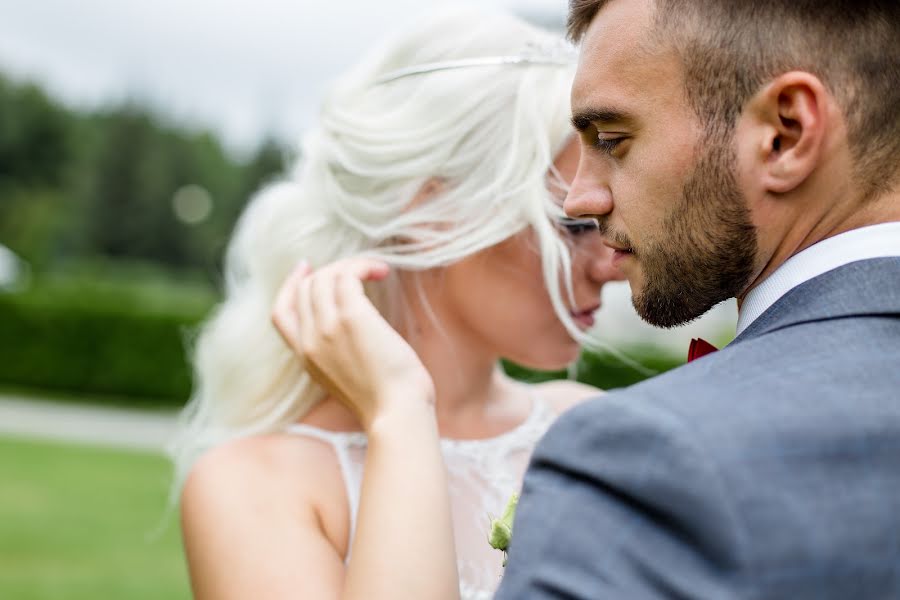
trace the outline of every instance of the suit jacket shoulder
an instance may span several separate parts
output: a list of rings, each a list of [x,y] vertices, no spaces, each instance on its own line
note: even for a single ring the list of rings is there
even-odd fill
[[[900,258],[861,261],[822,275],[787,294],[726,349],[651,380],[582,404],[561,417],[539,444],[526,479],[501,598],[685,597],[698,598],[764,597],[877,598],[900,595],[900,461]]]

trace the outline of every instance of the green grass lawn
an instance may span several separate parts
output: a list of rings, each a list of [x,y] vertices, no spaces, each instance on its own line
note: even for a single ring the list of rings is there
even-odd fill
[[[165,514],[170,471],[167,460],[159,455],[34,441],[0,438],[0,600],[41,600],[174,599],[191,598],[181,552],[176,513]]]

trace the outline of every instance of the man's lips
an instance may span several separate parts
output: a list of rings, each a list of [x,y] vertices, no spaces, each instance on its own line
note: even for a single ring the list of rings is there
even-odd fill
[[[633,251],[631,248],[613,243],[605,239],[602,242],[604,245],[612,249],[617,252],[628,253],[632,253]]]
[[[603,244],[613,250],[612,262],[613,266],[618,266],[625,260],[633,255],[633,249],[612,243],[604,239]]]

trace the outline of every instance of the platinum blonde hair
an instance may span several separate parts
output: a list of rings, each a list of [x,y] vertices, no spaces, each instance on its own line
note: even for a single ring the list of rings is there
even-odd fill
[[[547,171],[571,134],[568,98],[575,65],[549,61],[448,68],[391,78],[389,74],[418,65],[482,57],[519,55],[524,49],[557,48],[558,38],[510,16],[459,9],[439,15],[390,41],[339,81],[323,104],[318,125],[304,137],[300,161],[284,177],[261,190],[248,204],[226,254],[226,298],[202,327],[194,348],[195,389],[183,416],[183,428],[173,448],[179,487],[200,452],[233,437],[275,431],[299,419],[325,395],[271,325],[270,314],[278,288],[302,257],[315,267],[364,251],[401,270],[422,271],[448,265],[498,243],[529,227],[534,231],[542,259],[545,282],[557,313],[574,338],[582,335],[572,321],[564,298],[571,295],[570,255],[553,222],[563,213],[547,189]],[[419,191],[435,180],[440,190],[421,202],[412,202]],[[388,307],[384,298],[371,297],[383,313]]]

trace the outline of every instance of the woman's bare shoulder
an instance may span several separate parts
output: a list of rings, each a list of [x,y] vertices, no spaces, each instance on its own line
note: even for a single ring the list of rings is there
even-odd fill
[[[302,491],[303,482],[314,476],[327,474],[332,451],[326,445],[316,440],[286,433],[274,433],[234,439],[221,444],[209,450],[200,457],[193,466],[185,484],[185,495],[209,486],[217,489],[249,486],[258,486],[270,493],[273,487],[281,488],[281,492]]]
[[[203,523],[245,531],[283,526],[285,518],[319,528],[324,525],[324,533],[339,547],[343,546],[343,515],[339,509],[347,504],[338,459],[329,444],[312,438],[286,433],[271,433],[232,440],[211,449],[198,459],[185,482],[181,497],[181,512],[185,530],[195,524],[203,528]]]
[[[284,431],[236,438],[215,446],[197,459],[186,480],[182,492],[182,514],[216,510],[252,516],[252,508],[264,503],[270,513],[281,505],[294,511],[307,509],[315,513],[316,520],[326,525],[327,532],[340,536],[344,516],[340,509],[348,505],[340,461],[328,436],[347,425],[347,417],[340,412],[339,407],[329,409],[326,403],[311,410],[302,423],[327,434],[323,437]],[[258,515],[247,518],[265,518]]]
[[[551,406],[557,414],[561,414],[573,406],[585,400],[602,395],[605,391],[587,384],[570,380],[553,380],[534,385],[536,389]]]
[[[247,598],[249,590],[265,589],[271,592],[267,597],[286,597],[303,589],[308,597],[331,597],[325,591],[339,588],[347,542],[346,504],[339,467],[332,448],[317,440],[287,433],[275,433],[238,439],[224,443],[206,452],[194,465],[182,490],[181,513],[184,545],[195,593],[198,598]],[[299,580],[289,564],[302,562],[323,576],[313,580]],[[241,565],[228,571],[221,570],[222,564]]]

